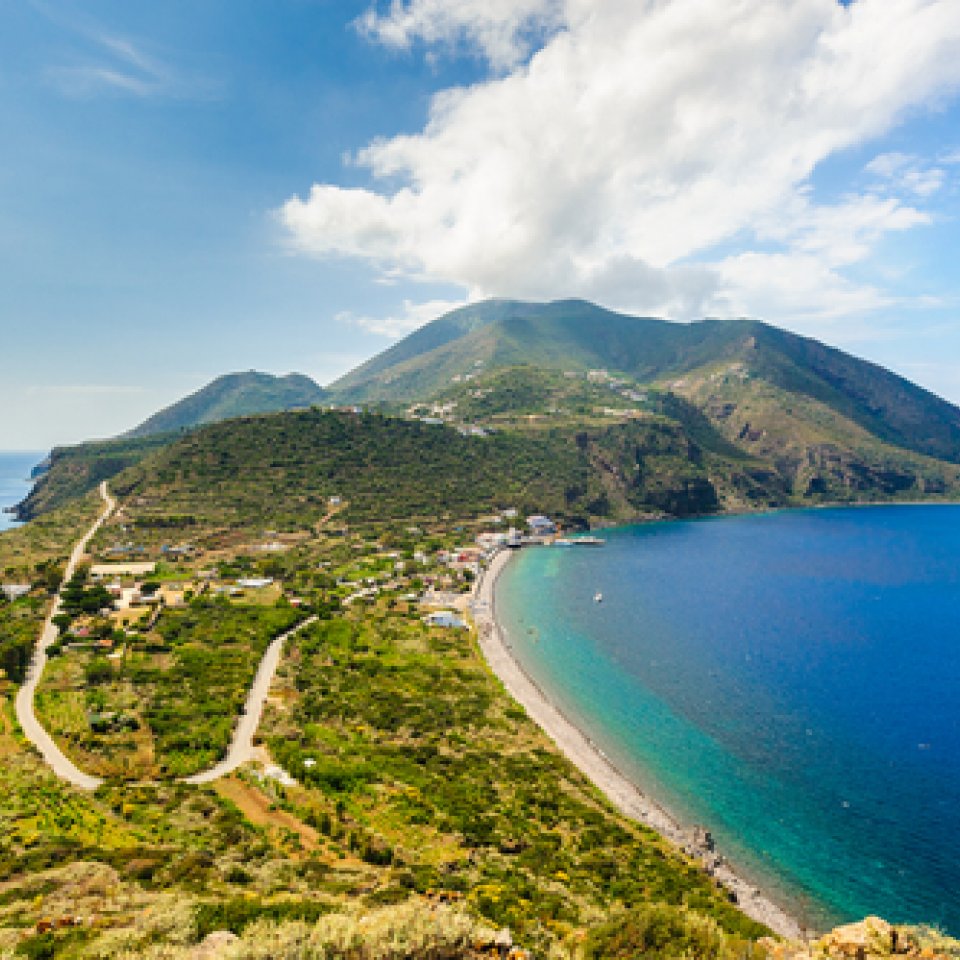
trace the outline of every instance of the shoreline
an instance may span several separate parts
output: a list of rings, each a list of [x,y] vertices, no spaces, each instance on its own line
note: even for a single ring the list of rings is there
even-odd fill
[[[710,875],[736,896],[738,908],[749,917],[767,926],[777,934],[788,939],[804,939],[808,933],[796,919],[763,894],[761,890],[735,872],[709,841],[689,832],[663,807],[645,794],[612,763],[598,746],[561,712],[513,656],[506,633],[495,618],[494,585],[512,555],[510,551],[500,549],[481,576],[471,608],[481,652],[489,667],[513,698],[556,745],[562,754],[592,782],[622,814],[651,828],[701,863]]]

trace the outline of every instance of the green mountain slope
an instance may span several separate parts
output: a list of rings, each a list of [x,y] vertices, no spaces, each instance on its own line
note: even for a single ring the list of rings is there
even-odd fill
[[[463,376],[485,368],[526,365],[556,369],[584,370],[603,366],[649,379],[670,368],[682,369],[689,349],[679,326],[651,318],[636,318],[615,313],[583,301],[559,301],[548,305],[496,300],[465,307],[439,318],[332,384],[329,391],[337,398],[349,401],[406,401],[425,398],[448,386],[454,376]],[[696,360],[702,364],[724,346],[722,342],[691,346]]]
[[[440,395],[456,382],[470,381],[488,371],[521,365],[574,373],[602,369],[638,384],[657,384],[692,398],[708,417],[721,400],[709,387],[732,372],[721,395],[725,416],[762,381],[775,392],[781,405],[792,397],[803,398],[800,408],[832,411],[839,434],[848,434],[852,424],[880,442],[941,460],[960,464],[960,409],[889,371],[814,341],[753,320],[707,320],[689,325],[616,314],[580,300],[531,305],[509,301],[489,301],[441,317],[330,386],[332,396],[351,402],[408,402]],[[790,443],[793,426],[785,422],[780,442]],[[838,439],[820,422],[825,441]],[[720,417],[714,423],[728,436]]]
[[[465,436],[450,427],[370,414],[355,415],[314,410],[227,421],[199,429],[154,453],[113,480],[112,488],[122,497],[137,499],[142,523],[172,541],[181,525],[185,536],[195,536],[198,529],[260,523],[279,530],[309,529],[328,511],[328,497],[339,496],[349,503],[345,515],[356,521],[429,519],[444,516],[475,517],[509,505],[525,513],[547,511],[578,527],[599,519],[628,519],[651,513],[678,515],[715,512],[727,503],[767,505],[786,502],[782,481],[761,462],[732,446],[707,425],[696,440],[679,418],[656,414],[626,422],[597,420],[534,431],[502,430],[488,437]]]
[[[136,438],[88,442],[74,446],[54,448],[46,459],[44,471],[38,476],[30,493],[16,508],[17,520],[27,521],[57,509],[83,496],[96,488],[102,480],[108,480],[116,474],[138,462],[150,452],[172,441],[170,433]]]
[[[820,399],[781,386],[750,371],[744,360],[733,354],[726,360],[708,364],[679,378],[641,386],[623,378],[518,367],[496,369],[453,384],[432,401],[411,406],[410,413],[460,424],[468,430],[491,429],[531,433],[601,429],[610,432],[616,424],[651,423],[659,418],[675,424],[700,450],[718,456],[721,462],[750,461],[752,476],[775,475],[782,486],[782,503],[812,503],[956,496],[960,491],[959,465],[892,444]],[[723,509],[740,509],[763,501],[752,496],[737,497],[737,485],[717,484]],[[772,491],[769,478],[762,485]]]
[[[308,407],[325,401],[325,393],[312,379],[298,373],[280,377],[254,371],[223,375],[193,394],[160,411],[126,434],[129,439],[179,431],[209,423],[247,415]]]

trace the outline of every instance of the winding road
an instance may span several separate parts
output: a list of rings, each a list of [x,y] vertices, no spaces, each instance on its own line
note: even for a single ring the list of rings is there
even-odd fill
[[[25,735],[41,754],[44,760],[58,777],[83,790],[93,791],[103,783],[102,779],[83,772],[66,757],[35,715],[34,706],[35,693],[47,661],[47,650],[58,637],[58,629],[51,621],[62,609],[61,591],[71,578],[91,539],[117,507],[104,480],[98,488],[105,508],[95,522],[73,549],[64,573],[63,581],[45,622],[25,681],[17,693],[15,705],[17,719]],[[256,750],[253,742],[282,652],[285,641],[291,636],[315,621],[317,616],[312,616],[275,638],[264,653],[225,757],[211,768],[182,779],[188,784],[205,784],[231,772],[244,763],[256,758]]]
[[[311,616],[276,638],[269,645],[262,658],[242,712],[237,723],[230,746],[225,757],[211,768],[196,774],[183,778],[185,782],[193,784],[205,784],[230,773],[244,763],[258,758],[253,740],[260,723],[264,706],[280,659],[285,641],[291,636],[317,620],[317,616]]]
[[[81,789],[94,791],[103,781],[79,770],[62,752],[37,718],[34,711],[34,697],[47,660],[47,650],[58,637],[58,628],[52,623],[53,619],[62,609],[62,590],[72,577],[89,542],[115,509],[116,501],[110,494],[105,481],[100,484],[99,492],[104,504],[104,509],[90,528],[74,547],[66,567],[60,589],[44,623],[37,646],[24,683],[16,694],[15,709],[18,722],[25,735],[34,745],[57,776]]]

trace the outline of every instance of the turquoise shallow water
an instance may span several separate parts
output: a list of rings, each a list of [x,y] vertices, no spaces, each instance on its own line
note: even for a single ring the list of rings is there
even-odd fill
[[[29,492],[33,484],[29,478],[31,470],[44,458],[44,453],[0,452],[0,509],[17,505]],[[0,532],[15,525],[11,514],[0,512]]]
[[[960,935],[960,506],[887,506],[782,512],[768,515],[642,525],[605,532],[603,548],[536,548],[524,550],[506,569],[497,586],[497,611],[523,666],[622,768],[687,823],[706,823],[733,861],[815,927],[874,913],[896,920],[934,922]]]

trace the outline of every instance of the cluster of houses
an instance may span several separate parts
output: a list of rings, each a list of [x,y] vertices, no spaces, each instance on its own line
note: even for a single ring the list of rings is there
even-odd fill
[[[558,534],[558,527],[555,521],[543,514],[534,514],[526,518],[526,532],[522,532],[514,525],[505,530],[483,531],[475,537],[476,545],[438,551],[435,558],[438,563],[454,571],[461,573],[469,571],[474,580],[484,567],[501,548],[513,549],[528,544],[548,543]],[[423,618],[428,625],[451,628],[463,628],[467,625],[457,612],[447,609],[433,610]],[[421,600],[424,605],[445,604],[457,597],[438,590],[436,585],[432,585]],[[509,509],[492,519],[498,524],[517,519],[517,510]]]
[[[632,385],[630,380],[612,375],[604,368],[587,370],[586,378],[589,383],[602,384],[617,392],[626,399],[636,403],[645,403],[648,399],[648,394]],[[575,371],[564,371],[564,377],[568,379],[578,379],[582,375]],[[622,414],[627,411],[604,410],[609,414]],[[635,411],[629,411],[632,415]]]
[[[90,570],[91,580],[103,585],[113,602],[113,609],[106,613],[115,629],[127,629],[131,627],[151,624],[162,608],[180,608],[186,606],[192,597],[209,592],[216,595],[237,596],[248,590],[260,590],[270,587],[274,582],[272,578],[264,577],[239,578],[233,583],[219,582],[215,570],[206,570],[182,581],[167,581],[158,583],[150,579],[157,569],[156,562],[112,562],[93,565]],[[85,627],[81,619],[73,633],[81,638],[85,636]]]
[[[163,558],[173,561],[195,557],[200,552],[194,544],[188,543],[180,544],[161,544],[158,549]],[[148,554],[148,548],[142,545],[131,542],[125,543],[115,543],[103,551],[105,556],[116,557],[125,557],[144,556]]]
[[[406,415],[429,425],[440,425],[453,422],[456,415],[457,401],[453,401],[446,403],[436,403],[431,405],[417,404],[407,409]],[[463,436],[485,437],[494,432],[491,428],[471,423],[460,423],[455,425],[457,432]],[[453,378],[457,383],[462,378]],[[470,379],[472,375],[468,375],[466,379]]]

